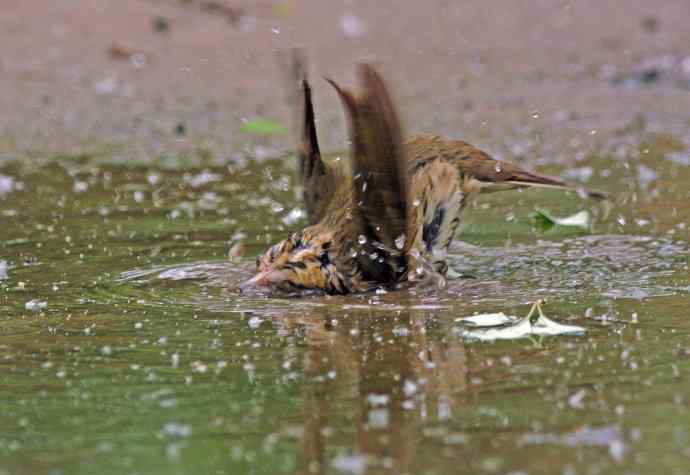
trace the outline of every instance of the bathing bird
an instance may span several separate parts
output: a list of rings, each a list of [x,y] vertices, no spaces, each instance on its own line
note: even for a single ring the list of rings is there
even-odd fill
[[[596,199],[606,198],[604,193],[585,189],[559,179],[530,171],[508,162],[496,159],[466,142],[429,134],[403,139],[400,121],[390,93],[381,75],[371,64],[358,65],[360,90],[357,94],[326,78],[341,100],[349,126],[350,160],[323,160],[318,143],[311,89],[302,64],[297,59],[293,70],[301,104],[301,128],[298,153],[299,173],[308,225],[272,246],[258,258],[256,275],[239,286],[241,292],[272,292],[302,295],[311,292],[342,294],[394,288],[410,283],[434,282],[443,287],[448,267],[444,258],[459,225],[463,209],[479,194],[495,191],[539,187],[578,191],[581,195]]]

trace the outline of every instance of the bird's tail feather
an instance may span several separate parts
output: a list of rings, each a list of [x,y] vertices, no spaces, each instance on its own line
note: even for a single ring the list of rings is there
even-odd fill
[[[609,198],[608,194],[602,191],[589,189],[574,183],[568,182],[555,177],[548,176],[524,169],[514,164],[493,159],[487,159],[481,166],[475,167],[473,175],[481,183],[481,192],[485,193],[522,188],[547,188],[574,191],[583,197],[600,200]]]

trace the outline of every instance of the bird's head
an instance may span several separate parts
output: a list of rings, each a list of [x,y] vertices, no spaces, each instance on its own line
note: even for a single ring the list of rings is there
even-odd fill
[[[240,293],[261,293],[272,292],[290,294],[302,294],[315,291],[331,294],[341,294],[349,292],[342,277],[331,260],[334,255],[333,240],[332,233],[307,229],[291,235],[286,239],[272,246],[264,254],[257,258],[257,274],[240,286]]]

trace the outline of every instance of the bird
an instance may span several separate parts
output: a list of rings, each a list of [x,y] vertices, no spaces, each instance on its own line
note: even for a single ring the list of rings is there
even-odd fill
[[[302,59],[296,58],[292,68],[301,101],[301,128],[298,151],[299,177],[308,225],[275,244],[256,259],[256,275],[240,285],[240,293],[273,293],[299,296],[313,293],[341,295],[434,282],[439,288],[444,286],[448,269],[445,256],[458,228],[462,211],[479,194],[502,190],[542,187],[578,191],[581,195],[596,199],[604,199],[608,196],[600,191],[584,189],[572,183],[524,169],[514,164],[497,159],[464,141],[447,139],[437,135],[423,135],[403,139],[400,120],[388,88],[381,75],[373,65],[364,63],[357,66],[361,91],[356,94],[325,77],[340,98],[347,118],[350,142],[350,160],[327,161],[323,159],[318,142],[311,88]]]

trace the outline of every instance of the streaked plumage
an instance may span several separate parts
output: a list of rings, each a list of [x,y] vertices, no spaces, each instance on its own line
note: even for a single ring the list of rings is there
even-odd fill
[[[446,268],[443,255],[451,243],[460,220],[460,214],[473,197],[482,192],[537,186],[573,190],[577,187],[558,179],[523,170],[516,165],[494,159],[466,142],[446,140],[438,136],[419,136],[403,141],[398,117],[387,89],[379,74],[370,65],[360,65],[359,72],[362,91],[358,97],[329,80],[341,99],[349,122],[351,145],[350,163],[322,161],[317,139],[310,86],[304,75],[302,61],[296,60],[292,73],[301,79],[303,108],[301,146],[299,151],[300,173],[309,226],[273,246],[257,260],[258,274],[240,287],[242,291],[265,289],[292,293],[314,290],[337,294],[365,291],[431,276],[442,283]],[[584,190],[589,197],[602,198],[602,193]]]

